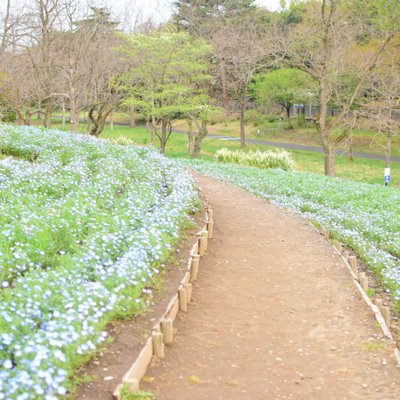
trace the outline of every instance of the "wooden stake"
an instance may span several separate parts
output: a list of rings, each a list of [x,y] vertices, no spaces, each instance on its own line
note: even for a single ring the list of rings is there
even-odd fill
[[[179,307],[181,311],[186,312],[187,310],[187,294],[185,288],[180,288],[178,292],[179,296]]]
[[[213,220],[213,211],[212,209],[208,209],[208,220],[211,221]]]
[[[186,299],[188,303],[191,301],[192,291],[192,284],[190,283],[186,283],[188,284],[184,284],[184,288],[186,291]]]
[[[206,250],[207,244],[207,240],[205,236],[201,236],[199,239],[199,255],[202,256],[204,255]]]
[[[169,344],[173,343],[173,339],[174,335],[173,330],[173,322],[172,320],[168,318],[169,319],[164,319],[161,323],[161,332],[162,330],[164,344]]]
[[[365,273],[361,272],[359,274],[359,281],[361,285],[361,286],[366,293],[367,293],[369,284],[368,279]]]
[[[191,262],[191,279],[192,281],[196,281],[197,279],[199,267],[199,262],[200,256],[198,255],[194,256],[193,255]]]
[[[208,235],[209,239],[213,239],[213,234],[214,224],[213,220],[210,220],[208,223],[207,227],[208,231]]]
[[[325,240],[329,240],[329,231],[326,229],[324,228],[320,231],[322,231],[323,237]]]
[[[207,252],[208,248],[208,240],[209,238],[208,231],[205,231],[204,234],[205,240],[206,238],[205,245],[205,252]]]
[[[382,306],[381,311],[387,325],[390,327],[391,321],[391,319],[390,308],[386,306]]]
[[[113,398],[116,400],[121,400],[121,396],[120,391],[122,390],[123,386],[123,384],[119,384],[121,385],[118,385],[116,389],[113,393]]]
[[[153,332],[152,334],[153,350],[153,355],[159,358],[164,358],[165,356],[164,346],[163,339],[163,334],[158,332]]]
[[[346,250],[344,252],[343,250],[343,254],[342,252],[344,258],[345,258],[346,261],[348,261],[349,256],[349,252],[350,251]]]
[[[357,260],[355,256],[349,256],[348,261],[354,273],[357,275],[358,270],[357,269]]]

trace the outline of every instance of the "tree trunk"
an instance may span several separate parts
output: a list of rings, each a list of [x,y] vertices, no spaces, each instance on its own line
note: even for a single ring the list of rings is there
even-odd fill
[[[70,84],[69,91],[71,92],[69,93],[70,99],[70,131],[73,132],[77,132],[78,130],[79,120],[77,112],[77,97],[75,92],[75,88],[73,84]]]
[[[225,60],[222,58],[220,61],[220,71],[221,77],[222,97],[222,101],[225,112],[227,112],[229,108],[229,99],[228,95],[227,82],[225,64]]]
[[[166,124],[164,120],[162,120],[161,123],[161,128],[160,145],[160,152],[161,154],[165,154],[166,144],[165,138],[166,136]]]
[[[53,108],[52,100],[51,99],[47,99],[45,103],[45,112],[44,116],[43,125],[45,128],[49,128],[51,127],[51,123]]]
[[[76,100],[74,95],[70,100],[70,131],[73,132],[77,132],[78,128],[78,118],[76,104]]]
[[[25,117],[25,125],[31,126],[32,124],[32,113],[30,105],[28,105],[26,106]]]
[[[353,162],[354,161],[353,152],[353,136],[351,131],[349,134],[349,161]]]
[[[161,119],[161,132],[159,137],[160,141],[160,152],[161,154],[165,154],[166,149],[166,145],[171,133],[172,129],[172,128],[171,124],[167,121],[163,119],[162,121]]]
[[[200,126],[197,122],[198,131],[197,135],[194,137],[194,141],[193,150],[191,156],[193,158],[198,158],[200,154],[203,139],[208,135],[207,121],[206,120],[202,120]]]
[[[65,104],[63,99],[62,104],[62,130],[65,130],[66,122],[66,117]]]
[[[113,131],[114,127],[113,113],[111,111],[110,116],[110,121],[109,126],[110,124],[110,130]]]
[[[107,117],[112,112],[114,108],[114,104],[102,104],[99,109],[96,117],[95,112],[95,106],[92,106],[89,111],[89,117],[92,124],[89,134],[98,138],[104,129]]]
[[[392,135],[390,132],[387,137],[387,141],[385,151],[386,169],[391,167],[391,162],[392,144]]]
[[[330,2],[331,9],[328,12],[327,8],[327,1],[323,0],[321,7],[321,15],[324,28],[322,38],[323,47],[322,54],[322,65],[319,82],[319,98],[320,114],[317,123],[317,128],[320,134],[324,150],[325,175],[335,177],[335,158],[336,154],[334,141],[331,136],[330,128],[328,125],[328,105],[330,97],[329,78],[330,75],[329,68],[332,58],[332,29],[337,4],[334,2]]]
[[[187,131],[188,137],[188,154],[191,156],[193,152],[194,142],[193,127],[193,123],[191,119],[187,120],[188,128],[188,133]]]
[[[335,177],[336,175],[336,168],[335,170],[336,164],[336,152],[335,147],[331,142],[330,144],[325,147],[324,145],[324,155],[325,175],[328,176]]]
[[[327,121],[328,115],[329,89],[327,83],[327,77],[326,75],[320,79],[319,102],[320,110],[320,114],[317,123],[317,128],[320,134],[321,139],[324,150],[325,175],[335,177],[335,158],[336,154],[335,147],[335,143],[331,136],[330,128]]]
[[[291,129],[292,129],[291,120],[290,109],[291,111],[291,105],[288,106],[286,105],[283,107],[285,107],[288,123],[288,128]]]
[[[155,116],[152,116],[151,123],[151,141],[152,145],[155,145],[157,134],[157,124]]]
[[[130,107],[129,112],[129,125],[131,128],[135,128],[136,126],[136,111],[134,107]]]
[[[246,146],[245,139],[245,103],[242,101],[240,105],[240,147],[243,148]]]

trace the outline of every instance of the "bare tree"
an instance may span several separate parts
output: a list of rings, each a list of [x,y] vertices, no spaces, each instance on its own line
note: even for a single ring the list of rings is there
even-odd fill
[[[240,111],[240,143],[241,147],[245,147],[245,127],[244,116],[248,98],[248,87],[255,73],[268,65],[270,61],[269,57],[273,48],[268,40],[264,36],[266,32],[262,32],[257,24],[251,18],[239,24],[226,26],[217,32],[213,40],[214,53],[218,58],[224,62],[224,80],[226,80],[227,88],[238,102]]]
[[[31,67],[35,78],[38,84],[40,103],[44,108],[44,114],[43,125],[48,128],[51,124],[51,120],[55,99],[58,95],[58,87],[59,83],[58,78],[61,65],[61,60],[59,59],[58,36],[62,18],[62,14],[65,10],[65,5],[67,0],[35,0],[27,12],[24,19],[26,38],[24,42],[26,53],[29,55]]]
[[[119,45],[119,37],[116,35],[118,23],[113,20],[111,13],[107,8],[101,7],[91,7],[92,14],[84,20],[79,23],[79,28],[90,44],[86,57],[86,83],[88,90],[86,102],[91,125],[89,131],[91,135],[98,137],[104,129],[105,123],[108,116],[120,103],[124,94],[113,81],[116,76],[124,71],[125,66],[115,54],[114,49]]]
[[[367,94],[364,98],[364,103],[358,112],[362,119],[363,126],[376,132],[370,144],[383,148],[385,152],[386,162],[386,167],[390,169],[393,140],[395,136],[400,136],[400,65],[393,59],[389,65],[381,64],[369,80],[370,85]],[[381,140],[384,137],[384,145]]]
[[[283,32],[289,40],[284,45],[281,40],[276,42],[282,47],[276,51],[286,52],[285,59],[287,63],[308,73],[319,83],[319,115],[317,119],[317,128],[320,134],[325,156],[325,175],[335,176],[335,167],[336,145],[335,131],[341,124],[350,111],[368,77],[371,73],[398,29],[399,0],[387,2],[386,9],[382,4],[378,6],[374,0],[363,2],[361,8],[350,8],[357,6],[357,2],[348,3],[338,0],[322,0],[318,10],[317,3],[307,3],[307,13],[302,23],[290,26],[288,30]],[[372,52],[365,52],[361,58],[356,63],[352,55],[357,45],[357,40],[364,35],[369,35],[381,39]],[[346,97],[337,96],[344,75],[352,75],[354,79],[351,90]],[[338,108],[339,112],[334,118],[329,115],[329,103],[339,99]],[[377,12],[382,14],[377,16]]]

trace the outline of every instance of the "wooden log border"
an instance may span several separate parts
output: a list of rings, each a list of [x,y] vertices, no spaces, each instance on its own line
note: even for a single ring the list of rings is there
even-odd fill
[[[350,255],[349,251],[344,249],[344,246],[339,241],[333,241],[332,245],[335,253],[339,256],[343,264],[348,270],[352,278],[354,283],[362,297],[373,313],[384,335],[388,338],[393,349],[395,358],[397,362],[398,366],[400,366],[400,352],[392,334],[390,331],[390,308],[383,305],[382,299],[375,299],[373,304],[367,293],[368,291],[368,278],[364,272],[359,272],[357,266],[357,257],[354,255]],[[329,240],[329,231],[322,229],[321,233],[325,240]]]
[[[163,358],[168,345],[173,344],[174,335],[173,324],[179,311],[184,312],[188,311],[188,304],[191,299],[193,287],[192,282],[196,280],[199,270],[200,259],[207,251],[209,239],[213,238],[214,225],[213,214],[213,210],[207,206],[206,211],[206,222],[203,228],[197,233],[198,239],[190,250],[186,271],[180,283],[175,295],[171,298],[163,315],[153,327],[151,333],[136,359],[124,376],[121,384],[119,384],[113,393],[113,397],[118,400],[122,400],[120,392],[124,384],[128,386],[129,392],[134,393],[139,390],[140,382],[145,375],[148,367],[154,357]]]

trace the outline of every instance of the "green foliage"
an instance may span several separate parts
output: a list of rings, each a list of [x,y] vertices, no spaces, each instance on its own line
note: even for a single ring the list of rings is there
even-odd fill
[[[296,102],[303,102],[312,97],[316,90],[316,83],[308,74],[296,69],[279,69],[263,75],[259,75],[252,85],[252,91],[258,103],[263,104],[268,100],[277,103],[286,109]]]
[[[246,110],[245,113],[245,122],[247,123],[251,123],[255,126],[258,126],[263,124],[266,119],[266,116],[258,111],[256,110]]]
[[[263,169],[274,168],[280,168],[284,170],[293,170],[295,166],[291,154],[285,151],[268,151],[264,152],[257,150],[253,152],[246,152],[241,150],[231,151],[225,148],[222,148],[216,152],[215,156],[219,162],[229,163],[233,163],[245,166],[251,166]]]
[[[304,4],[300,1],[289,1],[289,5],[285,0],[281,0],[280,3],[281,11],[279,15],[281,21],[283,25],[288,25],[301,23],[303,20],[304,8]]]
[[[174,0],[173,5],[174,11],[173,20],[180,30],[184,30],[194,35],[207,36],[221,23],[225,25],[230,23],[234,23],[244,18],[249,14],[257,10],[257,6],[254,0],[227,0],[223,1],[213,0]]]
[[[121,400],[156,400],[156,398],[154,394],[150,392],[140,390],[135,393],[130,392],[127,384],[124,384],[121,389],[120,392]]]
[[[118,78],[117,85],[126,91],[127,97],[125,105],[134,106],[142,117],[149,120],[153,118],[170,121],[183,117],[207,103],[208,98],[204,87],[210,79],[208,72],[207,58],[210,52],[210,46],[201,39],[192,40],[189,35],[183,32],[179,33],[173,33],[166,31],[159,31],[152,34],[127,36],[122,37],[124,45],[118,49],[130,64],[129,70],[123,75]]]
[[[351,11],[354,16],[359,20],[363,20],[368,25],[376,30],[379,35],[384,32],[387,34],[393,32],[398,31],[400,27],[400,5],[398,1],[394,0],[348,0],[345,4]]]

